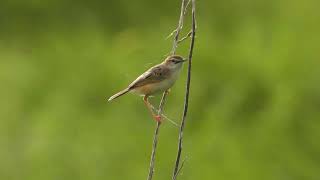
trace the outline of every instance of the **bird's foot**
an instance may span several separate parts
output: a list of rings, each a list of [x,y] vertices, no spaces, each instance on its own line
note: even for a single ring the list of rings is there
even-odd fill
[[[162,120],[161,115],[157,115],[155,116],[154,117],[154,118],[156,122],[161,123],[162,122],[161,118]]]

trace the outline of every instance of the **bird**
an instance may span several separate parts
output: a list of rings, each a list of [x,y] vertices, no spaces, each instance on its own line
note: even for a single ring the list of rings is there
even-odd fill
[[[113,100],[130,92],[143,96],[144,103],[148,109],[155,120],[160,123],[161,121],[161,115],[157,115],[152,111],[152,106],[149,102],[148,98],[152,95],[166,91],[170,89],[174,84],[178,78],[184,63],[188,60],[179,55],[171,55],[166,57],[164,61],[161,63],[152,67],[146,71],[138,77],[124,89],[113,95],[108,99],[109,102]]]

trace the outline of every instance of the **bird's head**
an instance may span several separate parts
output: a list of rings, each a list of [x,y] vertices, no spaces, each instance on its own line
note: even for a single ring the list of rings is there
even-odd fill
[[[177,68],[181,68],[183,63],[187,61],[187,59],[185,59],[181,56],[177,55],[170,55],[172,56],[168,56],[165,60],[164,63],[170,68],[174,69]]]

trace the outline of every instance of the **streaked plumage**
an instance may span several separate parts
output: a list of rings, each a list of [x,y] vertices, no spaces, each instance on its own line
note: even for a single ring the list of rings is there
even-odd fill
[[[162,92],[168,89],[173,86],[179,75],[181,70],[182,64],[185,60],[180,56],[174,55],[175,56],[170,56],[165,59],[165,61],[160,64],[156,65],[149,69],[141,75],[135,80],[125,89],[110,97],[109,100],[110,101],[118,97],[127,93],[128,92],[133,92],[142,95],[149,95],[147,96],[160,92]]]
[[[107,101],[111,101],[129,92],[133,92],[144,96],[144,101],[149,110],[155,119],[155,120],[160,122],[161,117],[154,114],[148,101],[148,97],[156,93],[165,91],[173,86],[179,75],[181,70],[182,65],[186,60],[177,55],[173,55],[166,58],[162,63],[152,67],[145,72],[132,82],[128,87],[112,96]]]

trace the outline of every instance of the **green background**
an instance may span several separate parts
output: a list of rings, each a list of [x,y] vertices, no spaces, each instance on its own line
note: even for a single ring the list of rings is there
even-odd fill
[[[69,0],[1,0],[0,5],[0,180],[37,180],[146,179],[155,124],[151,118],[140,97],[130,94],[109,103],[105,100],[114,93],[123,88],[147,68],[160,62],[171,51],[172,39],[165,39],[177,25],[181,0],[164,0],[160,1],[140,0],[73,1]],[[320,56],[319,52],[320,32],[319,0],[296,1],[292,0],[197,0],[197,15],[198,25],[194,56],[189,112],[186,124],[183,157],[187,159],[179,179],[189,180],[320,180]],[[178,129],[166,121],[161,125],[154,180],[170,179],[177,150]],[[165,115],[178,122],[182,114],[186,73],[186,65],[180,79],[172,89],[165,108]],[[186,56],[190,41],[186,41],[178,48],[178,53]],[[187,33],[190,26],[190,21],[185,27],[183,34]],[[151,100],[153,104],[158,104],[159,96]]]

